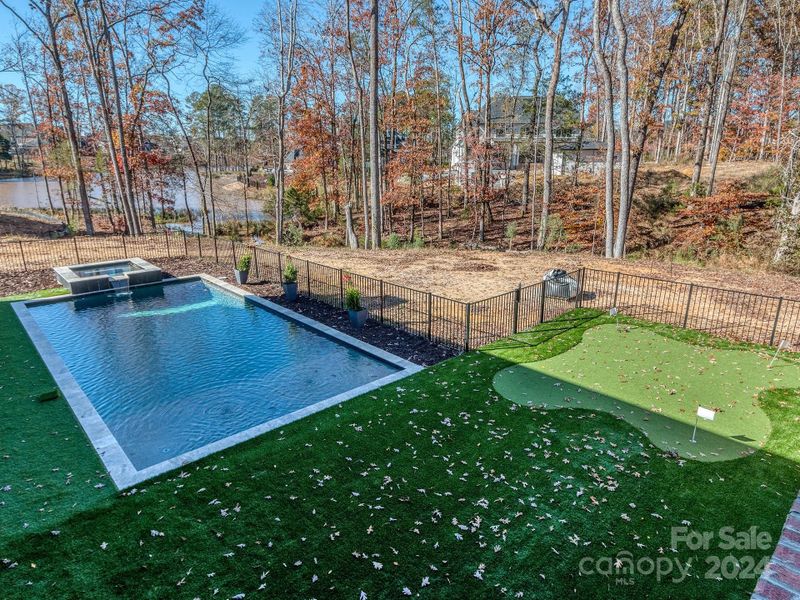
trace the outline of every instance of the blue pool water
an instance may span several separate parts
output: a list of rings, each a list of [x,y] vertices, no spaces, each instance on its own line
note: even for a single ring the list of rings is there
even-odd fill
[[[110,293],[28,307],[30,312],[138,471],[398,371],[396,367],[200,280],[136,288],[125,294]]]

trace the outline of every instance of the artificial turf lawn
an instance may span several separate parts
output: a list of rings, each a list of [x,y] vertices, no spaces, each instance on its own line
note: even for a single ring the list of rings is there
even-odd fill
[[[57,389],[56,385],[12,310],[11,301],[64,294],[66,290],[59,288],[32,294],[0,298],[0,548],[17,536],[54,527],[74,513],[114,495],[114,487],[101,462],[63,399],[40,401],[39,397]]]
[[[800,402],[794,390],[773,390],[760,395],[761,406],[773,423],[766,448],[740,460],[712,463],[666,459],[637,428],[604,412],[579,410],[557,411],[523,407],[498,396],[491,385],[496,372],[514,364],[555,356],[577,344],[587,329],[610,321],[594,312],[577,311],[529,332],[435,366],[409,378],[277,430],[111,498],[98,499],[92,485],[74,492],[72,511],[56,524],[33,528],[2,543],[0,571],[0,588],[4,597],[230,597],[242,594],[250,597],[399,597],[404,590],[424,597],[475,598],[523,593],[525,598],[591,597],[642,598],[744,597],[754,588],[756,578],[707,580],[709,555],[769,556],[773,547],[756,551],[692,551],[681,545],[671,550],[670,528],[688,523],[692,530],[716,532],[726,525],[741,531],[753,526],[771,535],[774,545],[800,482]],[[579,575],[580,560],[613,557],[628,551],[634,558],[664,556],[693,564],[682,584],[637,573],[620,585],[615,576]],[[20,451],[31,460],[44,451],[54,460],[69,451],[69,460],[88,474],[98,462],[92,450],[76,435],[45,437]],[[24,414],[41,426],[70,414],[66,403],[55,400],[43,415],[44,404],[26,405],[27,411],[10,408],[29,395],[4,394],[1,418]],[[28,519],[23,507],[6,505],[10,522]],[[701,335],[660,328],[670,335],[704,341]],[[49,463],[41,459],[31,472],[45,478]],[[2,478],[17,486],[16,473],[3,472]],[[56,493],[47,488],[34,507]]]
[[[800,387],[800,369],[797,363],[778,359],[770,369],[771,356],[767,353],[699,346],[660,335],[649,328],[603,325],[587,330],[581,343],[565,352],[541,361],[512,366],[501,371],[494,377],[494,386],[501,395],[515,402],[547,408],[578,408],[604,411],[620,417],[643,431],[654,444],[664,450],[673,450],[686,457],[707,461],[735,459],[765,444],[770,432],[770,421],[756,398],[766,389]],[[695,444],[691,442],[698,405],[717,411],[714,421],[699,420]]]

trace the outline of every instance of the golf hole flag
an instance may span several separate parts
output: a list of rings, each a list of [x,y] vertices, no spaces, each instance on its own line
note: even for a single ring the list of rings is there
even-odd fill
[[[698,406],[697,412],[697,416],[706,420],[714,420],[715,415],[715,411],[713,410]]]
[[[691,440],[692,444],[696,442],[697,423],[699,418],[704,418],[702,419],[713,421],[716,414],[714,410],[708,409],[698,405],[693,433]]]

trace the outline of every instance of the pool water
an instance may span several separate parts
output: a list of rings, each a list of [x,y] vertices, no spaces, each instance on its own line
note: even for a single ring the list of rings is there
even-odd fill
[[[399,371],[397,367],[203,281],[191,281],[135,288],[124,294],[107,293],[27,307],[36,322],[138,471]]]
[[[80,277],[89,277],[103,275],[113,276],[122,274],[137,270],[139,270],[139,266],[127,261],[116,263],[95,267],[77,267],[72,269],[73,272]]]

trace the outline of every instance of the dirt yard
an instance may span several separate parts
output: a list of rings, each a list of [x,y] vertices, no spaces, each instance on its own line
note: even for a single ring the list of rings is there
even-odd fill
[[[568,271],[583,267],[648,276],[795,299],[800,299],[800,278],[742,268],[696,267],[650,260],[627,261],[623,260],[606,260],[586,253],[504,252],[480,250],[453,250],[441,249],[364,251],[333,248],[298,247],[283,250],[294,256],[327,265],[378,278],[463,301],[480,300],[512,289],[521,283],[525,285],[541,280],[542,275],[550,268],[562,268]]]

